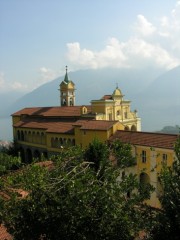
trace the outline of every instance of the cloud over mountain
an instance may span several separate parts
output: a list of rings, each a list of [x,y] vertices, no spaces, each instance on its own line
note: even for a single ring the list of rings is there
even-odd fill
[[[155,25],[154,27],[152,23],[148,22],[148,20],[142,15],[138,15],[137,18],[137,23],[136,23],[134,28],[136,32],[138,32],[143,36],[149,36],[156,32],[156,28]]]
[[[29,58],[25,50],[20,60],[14,60],[13,59],[13,51],[8,47],[11,56],[7,59],[7,63],[12,59],[12,66],[0,69],[0,92],[6,92],[10,90],[21,91],[30,91],[55,78],[64,74],[59,67],[67,64],[72,72],[73,71],[84,69],[99,69],[108,67],[112,68],[127,69],[158,68],[166,71],[180,65],[180,43],[179,39],[180,33],[180,1],[177,0],[175,6],[168,14],[154,17],[150,14],[145,13],[142,9],[130,17],[130,22],[120,22],[113,20],[109,25],[117,31],[111,31],[103,21],[103,27],[102,32],[106,32],[105,37],[101,38],[99,42],[95,34],[88,37],[91,41],[91,36],[95,44],[93,49],[93,44],[87,45],[85,34],[80,35],[77,30],[80,25],[82,31],[81,24],[75,22],[77,27],[70,29],[70,35],[67,34],[68,37],[58,43],[61,47],[61,52],[58,45],[54,45],[54,35],[49,35],[46,30],[46,37],[52,37],[52,44],[48,45],[32,41],[32,46],[40,46],[32,48],[34,55],[30,57],[37,63],[29,65]],[[27,62],[25,66],[21,65],[22,59]],[[19,71],[13,62],[19,63]],[[93,22],[91,23],[92,29],[88,30],[90,34],[93,29]],[[49,48],[51,52],[45,52]],[[127,29],[128,35],[124,34]],[[78,36],[74,37],[75,32]],[[29,35],[36,36],[34,33]],[[88,17],[88,22],[91,22]],[[59,31],[56,29],[56,33]],[[94,30],[92,34],[96,32]],[[10,73],[12,67],[12,73]]]
[[[38,72],[39,72],[40,75],[39,80],[37,83],[37,86],[36,87],[40,86],[40,85],[45,83],[56,78],[56,77],[60,74],[55,71],[49,68],[43,67],[41,67]]]
[[[146,17],[141,14],[138,15],[136,21],[132,26],[134,32],[132,36],[128,39],[124,41],[115,37],[111,37],[106,41],[106,45],[101,50],[97,51],[90,49],[82,48],[80,42],[75,42],[67,43],[67,58],[70,64],[74,69],[89,68],[94,68],[94,69],[106,67],[125,68],[140,68],[144,66],[155,66],[161,68],[168,69],[172,69],[180,64],[180,44],[179,40],[180,30],[180,1],[178,1],[174,9],[170,12],[169,16],[163,16],[155,23],[150,22]]]
[[[134,37],[130,39],[126,42],[120,42],[118,39],[114,38],[109,39],[104,49],[98,52],[86,49],[81,49],[80,45],[81,44],[77,42],[73,43],[68,43],[67,46],[68,50],[67,57],[70,63],[75,69],[82,68],[94,68],[94,69],[107,67],[124,68],[141,68],[144,66],[155,66],[166,69],[170,69],[179,65],[180,63],[180,57],[179,59],[169,53],[166,49],[162,47],[158,44],[149,42],[141,38]]]

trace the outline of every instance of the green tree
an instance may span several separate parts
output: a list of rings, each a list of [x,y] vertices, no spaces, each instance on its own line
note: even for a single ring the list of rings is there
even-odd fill
[[[171,240],[178,240],[180,235],[180,138],[178,138],[177,143],[176,141],[175,148],[176,158],[174,162],[172,167],[164,167],[162,171],[160,176],[160,180],[163,190],[162,197],[161,195],[160,200],[162,207],[162,209],[157,216],[156,223],[152,231],[152,238],[156,240],[156,239]]]
[[[111,146],[112,147],[112,151],[115,156],[117,160],[117,166],[121,168],[124,168],[135,165],[136,163],[136,158],[132,156],[132,146],[129,144],[123,143],[119,140],[118,139],[114,141]]]
[[[21,162],[21,161],[20,157],[12,156],[4,152],[0,152],[0,176],[6,173],[10,170],[16,169],[20,166]]]
[[[67,152],[64,148],[59,156],[54,157],[54,167],[50,170],[33,164],[26,167],[21,171],[8,179],[10,185],[16,189],[21,188],[28,192],[28,196],[24,198],[20,198],[13,192],[10,201],[4,201],[1,205],[1,218],[8,230],[14,237],[15,240],[62,239],[77,240],[127,240],[134,239],[134,237],[139,230],[146,228],[145,223],[146,212],[141,206],[142,196],[138,192],[138,183],[135,175],[127,176],[121,181],[117,181],[119,174],[119,169],[111,165],[107,158],[109,151],[108,146],[96,141],[89,146],[85,152],[76,147],[70,148]],[[133,192],[131,198],[127,198],[127,193],[129,190]],[[98,173],[103,165],[103,171],[100,178]],[[97,167],[90,167],[94,165]]]
[[[87,161],[90,163],[90,167],[94,169],[97,175],[98,179],[102,178],[100,179],[102,180],[104,176],[104,172],[108,164],[110,164],[109,158],[110,152],[109,148],[107,144],[102,142],[97,139],[94,139],[89,145],[86,149],[84,155],[85,161]]]

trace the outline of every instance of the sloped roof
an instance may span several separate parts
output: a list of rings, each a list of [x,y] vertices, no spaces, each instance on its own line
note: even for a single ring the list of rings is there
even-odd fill
[[[118,122],[119,121],[115,121],[95,120],[80,120],[73,122],[67,122],[55,120],[51,120],[38,118],[34,119],[36,118],[29,119],[31,118],[27,118],[20,121],[13,125],[15,127],[25,128],[42,129],[46,131],[46,132],[57,133],[73,134],[74,132],[74,126],[78,126],[83,130],[107,130],[113,126],[114,124]]]
[[[118,139],[125,143],[129,143],[133,145],[140,145],[150,147],[164,148],[169,149],[173,149],[174,147],[174,145],[178,137],[178,135],[174,134],[152,133],[154,132],[138,132],[126,131],[118,130],[110,139],[110,141],[112,141],[116,139]]]
[[[80,129],[83,130],[107,130],[112,127],[112,126],[118,122],[119,121],[114,121],[98,120],[79,120],[74,123],[74,126],[80,126]]]
[[[34,116],[51,117],[77,117],[81,116],[81,110],[82,106],[64,106],[62,107],[58,106],[60,107],[39,107],[25,108],[12,114],[12,116],[16,116],[25,115]],[[87,113],[90,113],[91,111],[91,106],[89,105],[84,107],[88,108],[87,109]]]
[[[72,126],[74,122],[65,122],[54,120],[55,121],[51,120],[38,118],[34,119],[35,118],[29,119],[31,118],[27,118],[20,121],[15,124],[14,123],[14,127],[30,128],[37,129],[42,129],[47,131],[45,132],[62,133],[73,133],[73,126]]]
[[[64,82],[69,83],[69,79],[67,71],[67,67],[66,69],[66,73],[64,78]]]
[[[112,99],[112,95],[105,95],[100,99],[105,100],[107,100]]]

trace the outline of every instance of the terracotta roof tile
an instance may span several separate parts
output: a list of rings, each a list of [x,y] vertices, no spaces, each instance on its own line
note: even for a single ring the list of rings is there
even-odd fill
[[[56,133],[60,133],[73,134],[74,132],[74,126],[78,126],[83,130],[107,130],[113,126],[114,124],[118,122],[119,121],[115,121],[95,120],[80,120],[73,122],[67,122],[54,119],[55,120],[51,119],[31,118],[26,118],[14,124],[14,127],[30,128],[37,129],[42,129],[46,131],[47,132]]]
[[[47,131],[45,132],[63,133],[69,133],[69,134],[73,133],[73,129],[72,124],[75,122],[64,122],[56,120],[40,119],[41,118],[37,119],[31,118],[33,119],[28,118],[26,119],[22,119],[24,120],[17,122],[18,123],[14,124],[14,127],[33,128],[34,129],[43,129]]]
[[[111,137],[110,141],[112,141],[116,139],[120,139],[121,141],[125,143],[129,143],[135,145],[140,145],[144,146],[161,148],[172,149],[174,148],[174,145],[178,137],[178,135],[174,134],[152,133],[154,132],[139,132],[125,131],[119,130]]]
[[[74,125],[76,126],[80,126],[80,129],[83,130],[107,130],[113,126],[114,124],[118,122],[119,121],[113,121],[97,120],[88,120],[90,121],[84,120],[85,121],[81,120],[77,120],[79,121],[76,121]]]
[[[13,238],[7,231],[5,227],[1,224],[0,227],[0,240],[13,240]]]
[[[112,95],[104,95],[101,99],[107,100],[112,99]]]
[[[38,162],[33,164],[39,166],[44,167],[49,170],[50,170],[54,169],[54,165],[53,161],[49,160],[50,161],[46,160],[48,161]]]
[[[48,117],[76,117],[81,116],[81,110],[82,106],[66,106],[60,107],[61,106],[57,107],[41,107],[25,108],[12,114],[12,116],[18,116],[23,115]],[[91,106],[87,105],[89,106],[85,106],[87,109],[87,113],[90,113],[91,111]]]

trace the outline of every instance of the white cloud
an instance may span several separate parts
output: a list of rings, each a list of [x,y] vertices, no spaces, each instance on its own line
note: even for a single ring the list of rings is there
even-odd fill
[[[145,36],[149,36],[155,33],[156,31],[156,27],[151,23],[142,15],[138,15],[137,17],[137,21],[134,27],[134,28],[136,32],[137,33],[138,33],[145,37]]]
[[[21,91],[27,91],[28,90],[28,86],[25,84],[23,84],[19,82],[12,82],[14,83],[10,84],[11,89]]]
[[[67,56],[70,62],[72,62],[76,63],[76,62],[82,66],[86,67],[87,66],[91,67],[92,68],[96,68],[96,53],[94,53],[90,50],[84,49],[81,50],[80,45],[78,42],[73,42],[75,43],[68,43],[67,46],[68,49]]]
[[[40,79],[40,83],[38,84],[42,84],[50,81],[51,80],[55,79],[58,75],[58,73],[57,73],[53,70],[49,68],[43,67],[42,66],[39,70],[41,76]]]
[[[172,56],[163,48],[158,44],[153,43],[153,44],[139,38],[131,38],[126,44],[126,48],[125,50],[128,57],[128,63],[129,61],[131,67],[141,67],[145,65],[146,66],[156,66],[167,69],[170,69],[180,64],[180,60]]]
[[[73,43],[67,44],[68,52],[67,56],[69,61],[73,64],[74,68],[77,69],[77,67],[82,68],[95,68],[110,67],[114,67],[118,68],[121,67],[140,68],[145,65],[146,66],[153,66],[151,65],[162,67],[160,68],[170,69],[180,64],[180,60],[175,57],[171,56],[166,49],[162,48],[159,44],[151,43],[148,42],[143,39],[134,37],[130,39],[126,42],[121,42],[115,38],[110,39],[104,49],[98,52],[94,52],[86,49],[81,49],[80,43]]]
[[[110,38],[107,42],[103,49],[99,51],[95,51],[85,48],[81,48],[80,42],[73,42],[67,44],[67,58],[70,63],[74,69],[87,68],[101,68],[105,67],[128,68],[141,68],[144,66],[148,67],[154,66],[166,69],[170,69],[179,65],[180,65],[180,43],[179,39],[180,33],[180,1],[177,1],[175,8],[169,13],[169,16],[164,16],[159,19],[159,21],[154,24],[147,20],[142,14],[137,16],[136,24],[133,24],[134,36],[131,37],[124,42],[116,38]]]
[[[169,27],[169,23],[170,25],[169,20],[167,16],[163,16],[160,20],[161,26],[164,27]]]
[[[80,45],[81,44],[77,42],[73,43],[68,43],[67,46],[68,51],[67,52],[67,57],[70,62],[76,67],[80,65],[81,67],[88,68],[99,68],[111,66],[118,67],[126,67],[126,58],[122,50],[123,48],[123,44],[119,43],[119,42],[116,38],[112,38],[108,40],[107,45],[103,50],[99,52],[86,49],[81,49]]]
[[[170,48],[175,51],[173,52],[180,57],[180,43],[179,39],[180,33],[180,1],[177,1],[175,8],[172,10],[169,16],[163,16],[160,20],[159,35],[162,37],[168,38],[168,45],[172,47]]]

